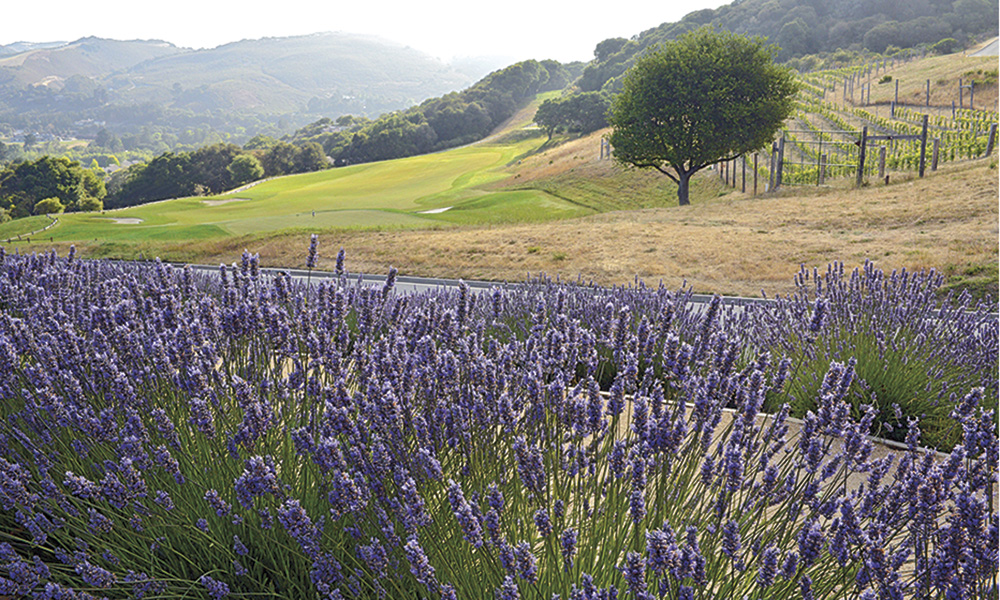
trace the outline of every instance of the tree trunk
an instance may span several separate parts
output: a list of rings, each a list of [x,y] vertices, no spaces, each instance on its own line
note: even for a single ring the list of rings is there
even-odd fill
[[[682,172],[678,174],[678,202],[680,206],[688,205],[690,204],[689,197],[689,181],[691,176],[691,172]]]

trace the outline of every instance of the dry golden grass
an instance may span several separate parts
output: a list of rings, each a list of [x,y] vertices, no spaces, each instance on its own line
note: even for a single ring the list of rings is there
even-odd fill
[[[963,84],[968,84],[971,78],[977,81],[974,94],[974,108],[997,111],[998,91],[995,74],[998,68],[997,57],[969,57],[964,52],[948,55],[931,57],[903,64],[871,75],[870,80],[872,88],[871,100],[873,104],[889,105],[895,96],[895,82],[899,80],[899,103],[924,109],[926,102],[927,81],[930,80],[930,100],[932,112],[950,115],[952,102],[959,103],[959,78],[963,79]],[[837,91],[827,93],[826,99],[839,104],[843,103],[843,92],[838,84]],[[969,108],[969,90],[963,90],[964,107]],[[987,71],[993,71],[992,84],[984,84]],[[886,75],[892,76],[893,80],[882,84],[877,83]],[[860,87],[855,84],[855,100],[860,102]]]
[[[883,269],[946,269],[967,265],[995,268],[998,254],[998,183],[995,159],[951,165],[925,178],[859,189],[790,188],[776,196],[752,198],[738,193],[696,202],[691,206],[612,212],[574,220],[536,224],[432,230],[348,231],[320,235],[321,268],[330,268],[337,249],[345,247],[351,271],[384,272],[395,265],[401,274],[471,279],[520,280],[540,272],[571,279],[582,278],[604,284],[628,284],[638,277],[654,285],[661,279],[671,288],[686,280],[697,291],[748,295],[788,293],[800,264],[819,267],[838,260],[851,267],[870,259]],[[302,266],[309,240],[305,233],[267,238],[246,238],[209,243],[192,248],[210,262],[235,260],[244,247],[260,254],[264,265]],[[708,189],[717,184],[713,174],[703,174],[700,183]],[[586,161],[573,158],[581,167]]]

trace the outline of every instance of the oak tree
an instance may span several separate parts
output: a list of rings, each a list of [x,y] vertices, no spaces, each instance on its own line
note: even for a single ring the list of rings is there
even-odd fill
[[[679,205],[689,204],[689,180],[694,173],[708,166],[735,158],[763,147],[771,140],[792,112],[797,85],[791,70],[774,62],[775,47],[765,45],[764,40],[703,27],[655,47],[639,58],[624,78],[622,90],[612,101],[609,122],[613,129],[609,137],[615,160],[629,166],[655,169],[677,182]]]

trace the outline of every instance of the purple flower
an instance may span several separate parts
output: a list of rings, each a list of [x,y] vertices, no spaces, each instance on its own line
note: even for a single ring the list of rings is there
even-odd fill
[[[643,490],[636,489],[631,492],[630,499],[630,515],[633,522],[638,524],[646,517],[645,499]]]
[[[529,446],[523,437],[519,437],[514,440],[513,448],[517,465],[517,472],[522,483],[532,495],[543,496],[546,482],[542,452],[535,446]]]
[[[235,553],[239,556],[245,556],[248,552],[247,546],[245,546],[237,535],[233,535],[233,549]]]
[[[813,564],[819,556],[826,540],[821,527],[816,519],[811,519],[803,525],[798,536],[798,549],[802,564],[807,567]]]
[[[520,595],[516,584],[513,578],[509,575],[505,577],[504,581],[496,591],[495,596],[497,600],[520,600]]]
[[[230,589],[226,583],[218,581],[207,575],[202,575],[199,579],[199,583],[206,589],[213,600],[219,600],[229,595]]]
[[[103,514],[92,508],[88,508],[89,517],[90,517],[88,526],[91,532],[97,534],[110,532],[113,528],[113,524],[111,520]]]
[[[310,240],[310,244],[306,264],[307,269],[311,269],[315,268],[316,264],[317,256],[318,236],[316,234],[312,234]]]
[[[248,574],[248,571],[242,564],[239,560],[233,559],[231,565],[232,563],[232,567],[233,573],[236,577],[243,577]]]
[[[740,557],[741,544],[739,524],[734,520],[730,520],[723,526],[722,533],[722,550],[724,554],[737,564],[742,564]]]
[[[609,469],[616,478],[624,475],[626,467],[626,443],[621,440],[615,441],[609,456]]]
[[[267,494],[280,496],[281,492],[273,457],[269,456],[253,456],[246,461],[244,471],[234,482],[234,487],[240,504],[245,508],[251,508],[254,498]]]
[[[814,337],[821,331],[826,320],[828,309],[827,300],[823,298],[815,300],[813,314],[808,327],[809,334]]]
[[[297,499],[289,499],[282,504],[278,511],[277,518],[288,534],[300,545],[307,556],[316,557],[319,553],[319,540],[321,532],[320,528],[315,525]]]
[[[340,275],[344,274],[344,265],[346,254],[344,248],[341,248],[338,253],[336,259],[336,263],[335,270],[336,274]]]
[[[532,583],[537,582],[537,563],[536,558],[532,552],[530,545],[526,542],[522,542],[515,547],[515,554],[518,574],[522,578]]]
[[[109,588],[115,584],[116,578],[114,574],[109,571],[91,563],[86,560],[82,560],[75,565],[75,572],[89,585],[100,588]]]
[[[761,587],[769,587],[773,584],[777,572],[779,552],[776,546],[769,544],[764,550],[761,559],[756,580]]]
[[[482,535],[481,526],[473,511],[472,507],[465,498],[459,485],[452,480],[449,480],[448,496],[453,512],[463,531],[465,539],[476,548],[480,548],[484,542]]]
[[[798,554],[794,551],[788,551],[781,564],[781,575],[783,579],[790,580],[794,578],[796,574],[798,566]]]
[[[815,600],[812,592],[812,582],[811,578],[807,575],[803,575],[799,582],[799,586],[802,597],[803,600]]]
[[[544,538],[549,536],[553,530],[548,511],[544,508],[539,508],[534,515],[534,519],[539,535]]]
[[[174,504],[171,497],[166,491],[162,490],[158,490],[154,499],[155,503],[163,507],[165,510],[170,511],[174,509]]]
[[[637,600],[645,600],[650,597],[647,594],[647,586],[645,578],[646,563],[642,556],[638,553],[630,551],[626,554],[625,564],[622,568],[622,571],[633,597]]]
[[[209,503],[216,512],[217,516],[221,517],[226,516],[231,512],[231,506],[224,500],[220,497],[217,491],[213,489],[209,489],[204,495],[204,499],[209,502]]]
[[[358,551],[359,557],[363,560],[369,569],[377,579],[387,576],[386,570],[388,564],[388,557],[384,548],[378,539],[371,537],[369,545],[358,545]]]
[[[670,571],[676,570],[680,552],[672,530],[666,525],[664,530],[646,531],[648,565],[659,577]]]
[[[561,546],[561,551],[564,561],[565,570],[568,571],[573,567],[573,558],[576,552],[577,538],[577,531],[572,528],[568,528],[563,531],[560,538]]]
[[[321,553],[314,557],[312,567],[310,571],[310,578],[319,593],[321,597],[337,597],[338,592],[334,586],[341,580],[341,566],[332,554],[328,553]]]
[[[430,564],[425,553],[415,537],[409,540],[404,546],[404,551],[410,566],[410,571],[417,581],[425,586],[432,592],[436,591],[439,586],[435,577],[435,570]]]
[[[115,473],[109,473],[100,481],[100,491],[105,500],[114,507],[120,510],[124,509],[130,498],[129,492],[121,482]]]
[[[711,455],[705,455],[700,472],[702,484],[707,487],[711,486],[715,475],[715,469],[714,460]]]

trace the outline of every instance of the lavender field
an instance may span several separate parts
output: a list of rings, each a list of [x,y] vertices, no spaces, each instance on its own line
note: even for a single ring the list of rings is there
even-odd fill
[[[883,273],[870,264],[846,273],[842,265],[799,273],[796,296],[736,310],[717,299],[705,306],[691,302],[691,291],[634,286],[611,289],[541,279],[477,295],[464,288],[407,296],[394,291],[392,272],[384,288],[356,286],[338,255],[340,278],[309,286],[261,273],[254,255],[209,277],[169,265],[99,262],[46,254],[19,256],[0,253],[0,598],[281,598],[646,599],[785,598],[802,599],[997,598],[998,555],[997,470],[998,325],[992,307],[936,294],[942,280],[934,273]],[[872,436],[900,440],[906,449],[877,453]]]

